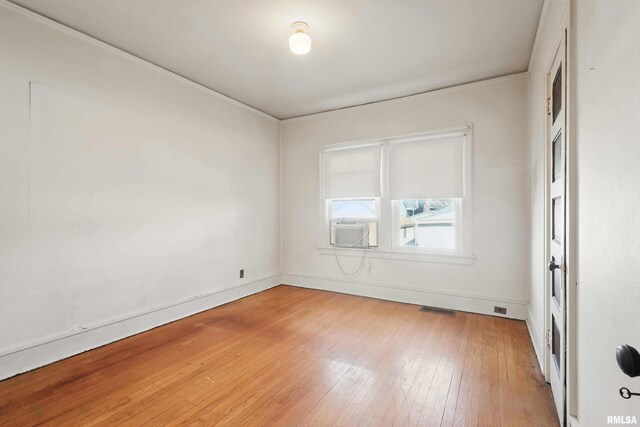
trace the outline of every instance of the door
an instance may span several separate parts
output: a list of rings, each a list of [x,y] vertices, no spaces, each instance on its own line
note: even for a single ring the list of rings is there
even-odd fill
[[[566,122],[566,39],[563,38],[559,45],[547,78],[548,96],[547,110],[548,148],[548,197],[547,204],[549,211],[550,227],[547,227],[549,255],[548,271],[550,288],[547,293],[548,297],[549,316],[547,330],[547,348],[549,364],[549,379],[561,425],[566,425],[566,269],[565,265],[566,253],[566,182]]]

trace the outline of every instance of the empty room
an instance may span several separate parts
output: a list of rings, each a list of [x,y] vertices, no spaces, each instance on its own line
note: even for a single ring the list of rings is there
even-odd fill
[[[640,25],[639,0],[263,0],[0,0],[0,426],[118,426],[122,425],[591,427],[638,424],[640,416]]]

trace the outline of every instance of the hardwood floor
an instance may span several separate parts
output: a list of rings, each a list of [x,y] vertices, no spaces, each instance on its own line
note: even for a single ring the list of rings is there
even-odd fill
[[[549,388],[540,373],[524,322],[459,312],[455,316],[420,311],[418,306],[285,286],[278,287],[1,382],[0,387],[0,425],[198,425],[319,426],[394,425],[558,426]]]

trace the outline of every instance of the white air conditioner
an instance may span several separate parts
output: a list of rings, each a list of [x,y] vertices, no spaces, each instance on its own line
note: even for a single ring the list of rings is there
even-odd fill
[[[377,236],[377,221],[365,219],[339,218],[331,220],[330,239],[330,245],[340,247],[359,248],[378,247]]]

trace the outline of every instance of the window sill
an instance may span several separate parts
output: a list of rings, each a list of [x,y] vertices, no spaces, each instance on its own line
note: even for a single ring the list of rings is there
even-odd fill
[[[367,250],[367,257],[375,259],[380,259],[397,260],[418,262],[433,263],[455,264],[460,265],[473,265],[475,261],[475,256],[471,256],[456,254],[436,253],[432,253],[413,251],[407,251],[397,250],[393,251],[376,248],[371,248]],[[335,252],[338,256],[343,256],[362,257],[363,249],[347,248],[335,248],[331,246],[318,246],[317,249],[320,254],[333,256]]]

